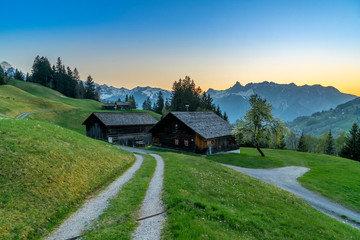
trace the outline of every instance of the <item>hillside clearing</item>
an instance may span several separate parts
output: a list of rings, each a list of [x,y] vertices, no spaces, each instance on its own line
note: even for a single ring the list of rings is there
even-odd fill
[[[49,109],[55,109],[70,108],[71,106],[58,102],[38,97],[37,97],[22,90],[17,88],[10,85],[0,85],[0,114],[5,115],[11,117],[15,117],[20,114],[24,112],[28,112]]]
[[[57,225],[72,212],[84,201],[86,196],[92,193],[109,180],[124,172],[134,160],[133,155],[103,142],[94,140],[74,132],[52,124],[37,121],[14,119],[0,119],[0,153],[2,160],[0,164],[0,219],[0,239],[38,239],[47,234],[53,227]]]
[[[360,232],[319,212],[292,194],[248,176],[226,168],[212,161],[199,157],[174,153],[159,153],[165,160],[164,190],[163,197],[164,204],[168,207],[166,224],[163,238],[168,239],[289,239],[352,239],[360,238]]]
[[[93,112],[110,112],[101,109],[102,103],[94,100],[86,99],[78,99],[65,97],[60,93],[52,89],[48,88],[36,83],[20,81],[12,79],[6,87],[17,89],[18,92],[11,95],[15,100],[15,104],[20,108],[15,111],[16,112],[8,116],[14,117],[25,112],[30,112],[47,109],[47,110],[51,109],[53,111],[39,112],[33,113],[26,118],[37,120],[53,123],[58,125],[75,131],[85,135],[86,131],[84,126],[82,124],[85,119]],[[25,95],[33,98],[33,100],[26,100],[31,103],[36,100],[46,103],[48,102],[57,104],[64,107],[54,107],[48,104],[41,104],[40,110],[37,105],[33,106],[32,105],[27,108],[25,104],[17,102],[18,96]],[[133,112],[145,112],[159,121],[161,116],[158,114],[151,111],[139,110],[135,110],[128,111],[120,111],[124,113]],[[0,113],[8,115],[6,109],[12,110],[15,107],[10,106],[2,110],[1,104],[0,106]],[[0,93],[0,103],[1,103],[1,91]]]
[[[250,148],[241,148],[241,153],[237,154],[215,155],[206,157],[209,159],[218,162],[248,168],[272,168],[288,166],[302,166],[312,169],[297,180],[306,188],[334,201],[341,204],[346,207],[354,210],[360,213],[360,201],[358,194],[360,191],[360,163],[355,161],[343,158],[321,154],[305,153],[285,150],[263,149],[267,158],[262,158],[258,153],[256,149]]]

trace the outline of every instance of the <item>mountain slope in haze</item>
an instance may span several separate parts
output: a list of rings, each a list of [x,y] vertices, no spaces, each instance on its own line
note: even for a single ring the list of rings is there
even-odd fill
[[[320,85],[311,85],[298,86],[293,83],[289,84],[278,84],[273,82],[251,83],[243,86],[238,82],[229,89],[218,91],[209,88],[208,92],[213,98],[215,103],[220,105],[222,110],[228,113],[230,121],[233,122],[237,119],[241,118],[249,108],[248,98],[254,93],[268,100],[273,105],[273,112],[276,117],[279,117],[285,121],[290,121],[297,117],[311,114],[318,111],[327,110],[335,107],[340,104],[344,103],[355,98],[356,96],[342,93],[334,87],[324,87]]]
[[[317,112],[309,116],[304,116],[296,118],[295,120],[287,124],[290,129],[298,133],[302,132],[307,133],[318,136],[331,129],[333,135],[337,136],[343,131],[348,131],[351,127],[354,122],[360,122],[360,98],[357,98],[350,101],[340,105],[333,109],[327,111]]]
[[[170,99],[171,95],[171,91],[166,90],[159,88],[153,88],[148,86],[146,87],[138,87],[131,89],[127,89],[123,87],[122,88],[118,88],[104,84],[105,85],[100,85],[96,86],[100,89],[100,98],[104,101],[116,101],[120,98],[123,102],[124,100],[126,95],[133,95],[138,105],[138,109],[142,107],[142,103],[146,100],[147,97],[150,97],[151,101],[154,103],[157,99],[159,92],[161,91],[165,100],[166,98]]]
[[[289,84],[278,84],[273,82],[251,83],[244,86],[238,82],[227,90],[215,90],[210,88],[207,92],[211,95],[216,105],[220,105],[222,111],[224,111],[228,114],[230,122],[234,123],[239,119],[244,116],[249,107],[248,100],[252,94],[257,94],[266,99],[272,104],[275,117],[279,117],[285,121],[290,121],[300,116],[309,115],[315,112],[334,108],[338,105],[346,102],[355,98],[356,96],[342,93],[334,87],[324,87],[320,85],[308,86],[310,85],[298,86],[293,83]],[[138,87],[131,89],[110,87],[106,85],[100,85],[100,99],[112,101],[119,99],[124,100],[125,95],[134,95],[139,108],[148,96],[154,103],[160,90],[166,99],[171,97],[171,91],[158,88],[144,87]]]

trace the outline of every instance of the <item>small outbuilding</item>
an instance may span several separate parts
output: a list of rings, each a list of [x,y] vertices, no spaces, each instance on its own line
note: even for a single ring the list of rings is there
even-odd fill
[[[232,134],[233,127],[226,121],[214,113],[212,112],[170,112],[150,130],[153,140],[153,145],[161,147],[206,154],[210,154],[218,152],[238,149],[234,136]]]
[[[107,141],[112,143],[116,142],[122,145],[131,146],[137,146],[150,145],[152,140],[152,135],[149,131],[158,121],[146,113],[129,113],[107,112],[93,112],[83,123],[83,125],[86,125],[86,136],[93,138]]]
[[[105,103],[102,105],[102,109],[107,110],[130,110],[130,104],[126,102],[118,101],[110,103]]]

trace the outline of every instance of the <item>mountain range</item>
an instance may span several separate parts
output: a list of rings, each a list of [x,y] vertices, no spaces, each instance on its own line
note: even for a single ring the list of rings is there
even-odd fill
[[[278,117],[285,121],[291,121],[300,116],[306,116],[321,111],[328,110],[356,98],[356,96],[342,93],[334,87],[324,87],[320,85],[310,85],[298,86],[294,83],[288,84],[280,84],[265,81],[260,83],[249,83],[244,86],[237,82],[230,88],[223,90],[215,90],[210,88],[207,92],[211,95],[216,105],[220,105],[221,110],[227,112],[230,123],[235,123],[238,119],[242,118],[250,107],[248,101],[252,94],[257,94],[263,98],[267,99],[272,104],[275,117]],[[100,98],[104,101],[113,101],[119,99],[124,100],[126,95],[133,95],[140,109],[143,102],[148,96],[154,103],[160,90],[166,99],[171,97],[171,91],[159,88],[145,87],[137,87],[132,89],[120,88],[116,88],[112,86],[102,85],[98,85],[100,92]]]

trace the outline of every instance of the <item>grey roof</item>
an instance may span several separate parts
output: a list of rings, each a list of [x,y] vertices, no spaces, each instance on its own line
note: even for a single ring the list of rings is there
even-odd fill
[[[200,135],[205,139],[210,139],[219,137],[232,135],[232,131],[233,127],[226,121],[214,113],[215,112],[171,112],[172,116],[173,115],[193,130]]]
[[[124,106],[131,105],[129,103],[125,102],[120,102],[118,101],[114,103],[103,103],[104,106],[112,106],[119,105],[117,106],[121,105]]]
[[[104,125],[109,126],[120,126],[139,125],[154,125],[158,122],[155,119],[146,113],[116,113],[100,112],[96,112],[92,114],[95,115]],[[84,124],[88,120],[85,120]]]

